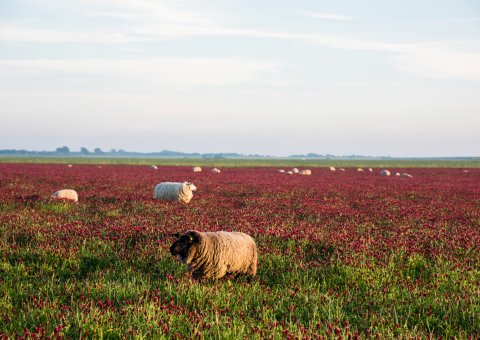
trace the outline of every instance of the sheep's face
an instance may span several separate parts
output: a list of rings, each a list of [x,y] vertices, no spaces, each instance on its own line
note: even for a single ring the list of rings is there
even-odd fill
[[[191,191],[196,191],[197,187],[192,183],[194,182],[185,182],[185,184],[190,190]]]
[[[200,236],[198,232],[194,231],[188,231],[180,236],[170,247],[170,251],[173,256],[177,256],[183,263],[188,264],[195,252],[196,245],[199,243]]]

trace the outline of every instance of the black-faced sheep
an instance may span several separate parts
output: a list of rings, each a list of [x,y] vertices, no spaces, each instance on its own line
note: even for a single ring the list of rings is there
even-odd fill
[[[257,249],[256,244],[252,237],[242,232],[202,232],[191,230],[181,235],[170,247],[170,251],[173,256],[177,256],[187,267],[188,271],[191,272],[194,279],[205,279],[212,278],[217,279],[221,278],[227,274],[233,274],[237,276],[241,274],[245,274],[250,276],[250,278],[256,275],[257,267]]]

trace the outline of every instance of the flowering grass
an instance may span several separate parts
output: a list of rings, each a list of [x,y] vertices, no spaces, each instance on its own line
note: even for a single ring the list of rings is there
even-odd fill
[[[477,338],[480,334],[480,170],[422,168],[393,170],[412,173],[413,178],[382,177],[349,169],[344,173],[332,173],[324,168],[312,168],[313,176],[277,174],[275,167],[224,169],[221,174],[193,173],[190,167],[160,167],[156,171],[144,166],[105,165],[101,168],[89,165],[0,164],[0,338],[132,338],[265,338],[414,337]],[[193,282],[182,264],[168,253],[168,248],[174,240],[172,234],[188,229],[242,231],[253,236],[259,248],[259,267],[257,280],[249,284],[246,279],[229,277],[218,281]],[[153,201],[153,188],[158,182],[192,180],[198,189],[189,205]],[[79,204],[53,200],[48,197],[62,187],[74,189],[79,193]]]

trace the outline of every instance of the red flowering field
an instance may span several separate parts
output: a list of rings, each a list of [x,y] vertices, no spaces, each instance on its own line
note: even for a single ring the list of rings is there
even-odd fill
[[[331,173],[327,168],[312,168],[312,176],[279,174],[276,168],[224,168],[220,174],[192,172],[191,167],[160,167],[156,171],[145,166],[121,165],[90,165],[0,164],[0,338],[243,338],[344,338],[439,337],[480,338],[480,168],[464,172],[460,169],[418,168],[389,170],[412,173],[413,178],[383,177],[349,168],[343,173]],[[226,277],[218,281],[191,281],[186,268],[167,251],[175,238],[172,234],[190,229],[242,231],[254,237],[259,249],[259,268],[256,281],[249,282],[243,278]],[[188,205],[153,200],[153,185],[166,181],[192,181],[199,188]],[[75,189],[79,195],[78,203],[51,200],[49,195],[62,188]]]

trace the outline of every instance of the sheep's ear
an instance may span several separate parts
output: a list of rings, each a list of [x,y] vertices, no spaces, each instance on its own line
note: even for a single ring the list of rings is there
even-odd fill
[[[179,233],[173,233],[172,236],[176,238],[179,238],[181,234]]]
[[[192,242],[197,243],[200,241],[200,234],[196,231],[192,231],[189,233],[189,237]]]

